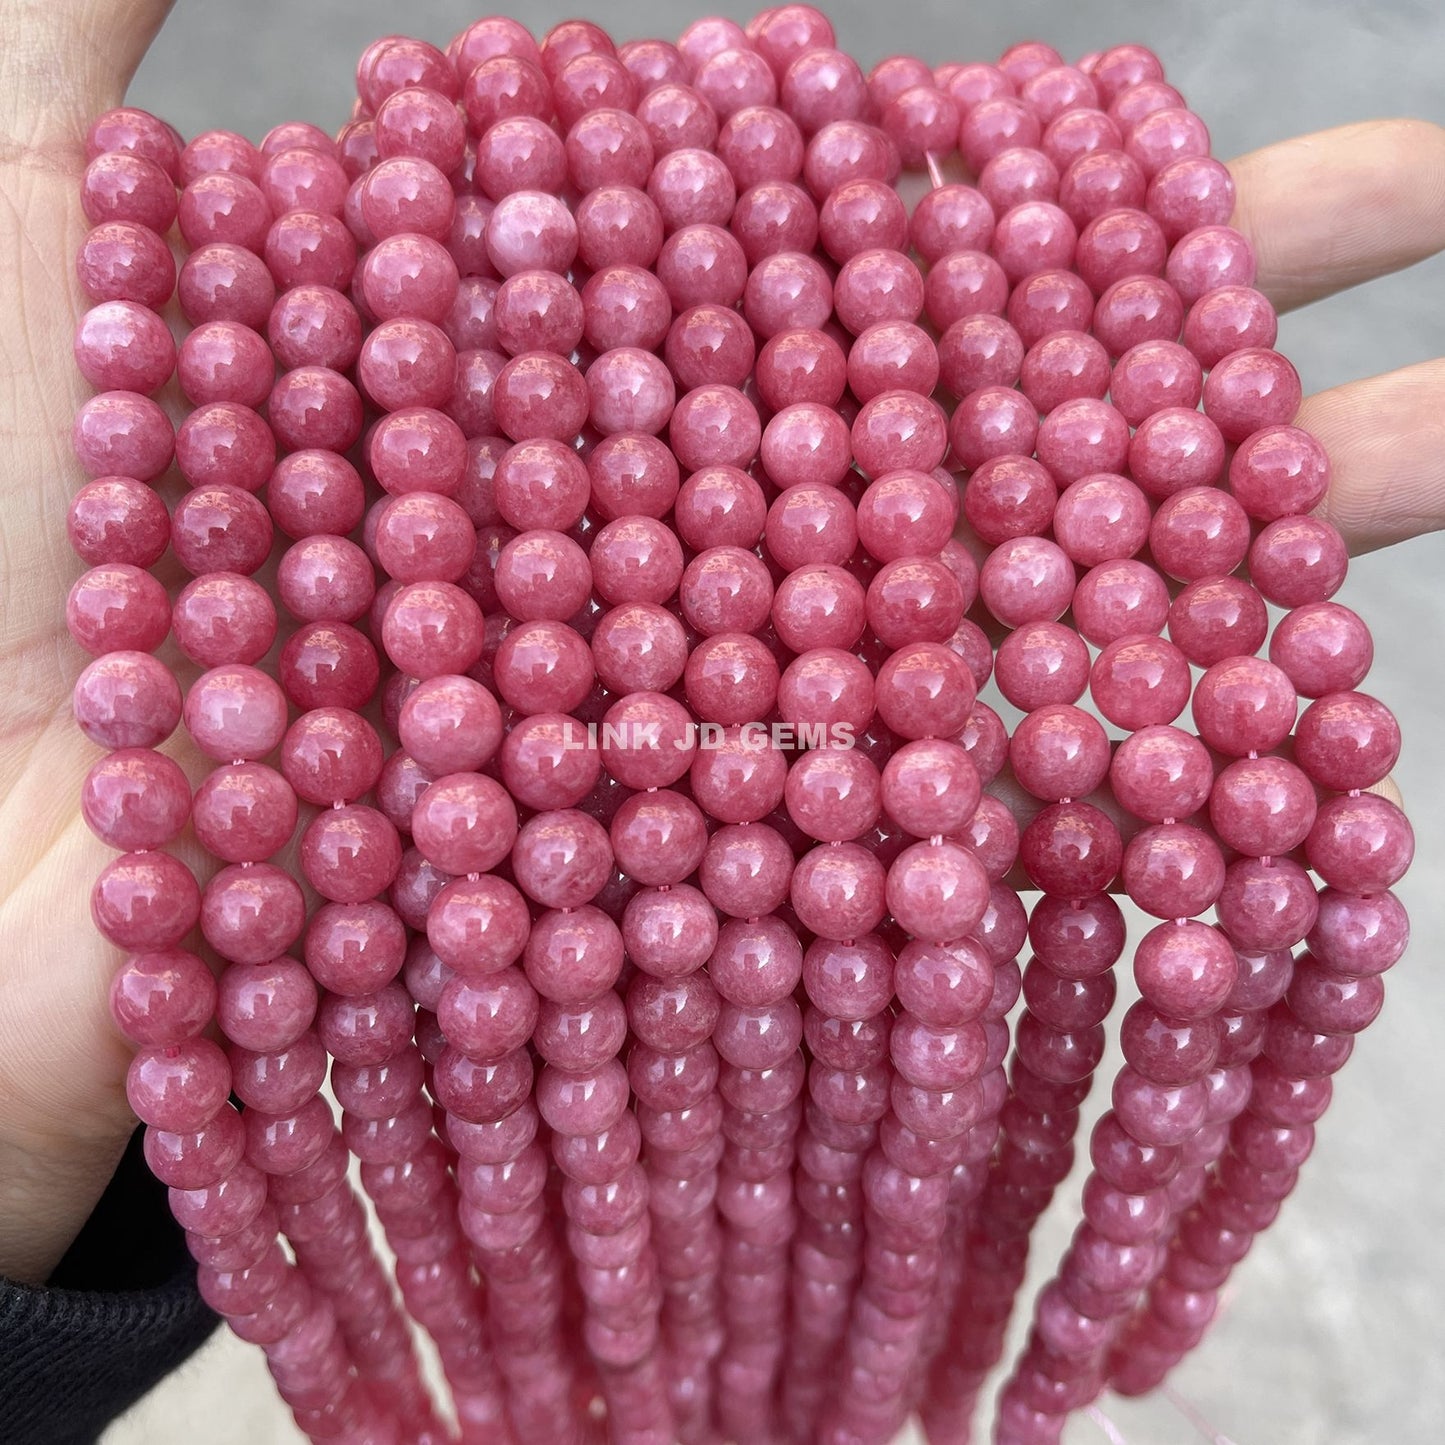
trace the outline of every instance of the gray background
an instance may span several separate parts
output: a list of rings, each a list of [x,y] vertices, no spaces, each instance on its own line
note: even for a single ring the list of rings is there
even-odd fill
[[[1440,972],[1445,823],[1432,747],[1441,727],[1445,543],[1433,536],[1358,561],[1342,597],[1377,626],[1375,669],[1367,685],[1398,709],[1408,742],[1398,773],[1419,836],[1417,864],[1403,891],[1415,917],[1415,946],[1392,976],[1386,1013],[1358,1045],[1297,1196],[1238,1273],[1223,1316],[1204,1347],[1174,1376],[1179,1392],[1236,1445],[1433,1445],[1445,1435],[1445,1383],[1437,1354],[1445,1310],[1445,1213],[1439,1181],[1445,1154],[1438,1118],[1445,1082],[1445,983]],[[835,3],[830,8],[842,43],[866,66],[897,50],[930,58],[989,59],[1020,38],[1047,38],[1068,57],[1125,40],[1143,41],[1162,54],[1169,77],[1208,121],[1223,157],[1302,132],[1374,116],[1411,114],[1445,122],[1438,61],[1445,56],[1445,9],[1435,0],[1162,0],[1021,0],[977,8],[953,3]],[[308,119],[333,130],[349,114],[355,56],[375,36],[400,29],[442,43],[479,13],[462,3],[358,0],[182,0],[136,80],[131,97],[189,133],[220,125],[258,138],[280,119]],[[1280,339],[1312,390],[1427,358],[1445,351],[1445,264],[1440,259],[1289,316]],[[222,1337],[107,1435],[108,1445],[255,1445],[297,1439],[272,1395],[258,1353]],[[697,15],[722,11],[744,20],[753,6],[592,0],[574,7],[621,39],[676,34]],[[1211,1438],[1168,1401],[1106,1401],[1102,1405],[1130,1445],[1163,1445]],[[1055,1260],[1077,1202],[1077,1180],[1064,1188],[1034,1252],[1041,1268]],[[533,3],[514,12],[538,33],[575,10]],[[1105,1440],[1100,1423],[1081,1418],[1069,1429],[1069,1445]]]

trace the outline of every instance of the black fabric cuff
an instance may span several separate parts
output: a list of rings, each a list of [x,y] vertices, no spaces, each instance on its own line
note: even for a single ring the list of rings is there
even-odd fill
[[[218,1320],[200,1298],[183,1234],[168,1212],[165,1189],[148,1173],[141,1151],[141,1131],[137,1131],[101,1201],[46,1285],[32,1288],[0,1279],[0,1437],[9,1445],[90,1445],[110,1422],[189,1356],[210,1334]]]

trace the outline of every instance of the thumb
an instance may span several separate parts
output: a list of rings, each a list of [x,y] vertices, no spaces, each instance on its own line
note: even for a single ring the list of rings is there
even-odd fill
[[[134,73],[169,10],[172,0],[0,0],[0,160],[7,149],[78,144],[96,113],[120,104]]]

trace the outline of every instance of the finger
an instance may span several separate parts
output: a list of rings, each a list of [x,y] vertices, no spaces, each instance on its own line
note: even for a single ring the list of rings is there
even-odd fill
[[[1445,248],[1445,128],[1419,119],[1368,121],[1293,139],[1242,156],[1229,165],[1238,189],[1233,223],[1253,241],[1258,263],[1257,285],[1281,311],[1409,266]]]
[[[1305,399],[1296,422],[1318,438],[1331,458],[1332,476],[1321,513],[1339,528],[1352,552],[1360,553],[1445,527],[1445,360],[1435,360],[1341,386]]]
[[[0,5],[0,157],[12,147],[41,147],[79,139],[96,113],[120,104],[130,80],[169,10],[173,0],[5,0]]]

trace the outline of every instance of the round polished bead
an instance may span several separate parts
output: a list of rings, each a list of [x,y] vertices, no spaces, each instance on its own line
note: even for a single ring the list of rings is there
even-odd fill
[[[1019,536],[1004,541],[994,548],[980,569],[979,593],[991,614],[1008,627],[1017,627],[1028,622],[1057,620],[1067,609],[1076,589],[1074,567],[1058,544],[1041,537]]]
[[[1305,840],[1315,819],[1316,803],[1309,779],[1298,767],[1279,757],[1241,759],[1229,765],[1217,778],[1210,799],[1210,818],[1222,841],[1239,852],[1257,857],[1287,854]]]
[[[1086,978],[1109,970],[1122,954],[1125,942],[1124,920],[1118,905],[1105,893],[1069,899],[1045,895],[1035,907],[1028,925],[1028,939],[1053,971],[1069,978]]]
[[[671,308],[666,290],[657,278],[639,266],[618,264],[601,269],[588,279],[581,291],[581,327],[590,345],[603,352],[616,347],[655,348],[667,334],[671,318]],[[556,346],[544,348],[567,354],[573,347]],[[528,272],[508,282],[507,287],[524,277],[545,274]]]
[[[400,970],[406,950],[406,932],[401,920],[384,903],[372,902],[332,903],[317,910],[306,933],[306,965],[322,987],[349,997],[364,996],[384,987]]]
[[[1074,624],[1088,641],[1100,647],[1127,636],[1157,633],[1171,613],[1167,588],[1158,573],[1140,562],[1126,559],[1102,563],[1089,571],[1078,582],[1073,593]],[[1180,643],[1181,649],[1188,653],[1189,649]]]
[[[147,568],[160,558],[169,541],[170,523],[164,503],[151,488],[126,477],[102,477],[83,486],[71,501],[67,517],[67,531],[73,549],[90,567],[111,563]]]
[[[853,749],[818,748],[805,753],[788,772],[785,795],[791,820],[809,836],[824,842],[846,842],[863,836],[875,823],[881,811],[881,786],[878,771],[871,761]]]
[[[1293,947],[1311,930],[1317,917],[1318,903],[1314,886],[1305,870],[1290,858],[1240,858],[1229,866],[1217,905],[1220,924],[1239,948],[1262,951]]]
[[[191,871],[177,859],[163,852],[140,851],[122,854],[108,865],[97,878],[91,892],[91,915],[98,930],[111,942],[127,950],[143,951],[174,948],[196,924],[201,904],[200,893]]]
[[[430,861],[451,874],[481,873],[489,870],[509,854],[517,833],[516,808],[500,784],[479,774],[467,772],[446,775],[433,782],[419,799],[412,819],[412,833],[417,846]]]
[[[875,705],[873,674],[866,663],[844,651],[831,648],[818,648],[805,651],[791,662],[781,676],[778,691],[778,710],[784,720],[801,728],[807,726],[830,728],[845,726],[850,736],[863,731],[872,719]]]
[[[1131,840],[1123,859],[1122,880],[1129,897],[1149,914],[1168,919],[1190,917],[1204,912],[1219,896],[1225,881],[1225,866],[1217,844],[1201,830],[1181,824],[1163,824],[1143,830]]]
[[[1016,537],[1041,534],[1048,529],[1058,497],[1058,492],[1048,472],[1030,457],[1007,454],[987,459],[973,471],[963,497],[963,513],[980,539],[993,547]]]
[[[1349,559],[1343,540],[1332,524],[1313,517],[1288,517],[1271,523],[1259,534],[1250,550],[1249,565],[1251,579],[1264,597],[1279,606],[1292,607],[1325,600],[1338,590],[1346,574]]]
[[[344,623],[317,622],[296,630],[283,649],[277,672],[288,697],[300,708],[336,707],[355,708],[365,705],[374,695],[379,679],[379,665],[374,648],[362,634]]]
[[[1026,277],[1013,290],[1007,302],[1007,318],[1026,346],[1032,346],[1054,331],[1061,330],[1089,332],[1094,309],[1094,300],[1086,284],[1071,271],[1053,270]]]
[[[1211,225],[1190,231],[1175,243],[1170,253],[1166,275],[1187,305],[1224,286],[1246,288],[1251,286],[1255,278],[1255,258],[1252,246],[1241,233],[1226,225]]]
[[[569,908],[591,901],[603,887],[612,869],[613,855],[606,831],[595,820],[580,812],[564,810],[536,814],[518,831],[511,855],[512,868],[519,887],[529,896],[546,907]]]
[[[893,652],[878,670],[876,681],[876,705],[880,716],[894,733],[906,738],[957,737],[972,710],[975,698],[971,680],[961,660],[944,645],[924,642],[909,645]]]
[[[445,963],[467,978],[480,977],[506,968],[520,956],[531,930],[528,906],[516,888],[501,878],[486,876],[477,879],[457,878],[443,888],[434,899],[426,920],[427,941]]]
[[[1281,618],[1270,640],[1270,661],[1285,673],[1305,698],[1318,698],[1330,692],[1347,692],[1361,684],[1374,659],[1374,646],[1367,627],[1350,608],[1331,603],[1316,603],[1297,608]]]
[[[1061,404],[1044,418],[1038,428],[1036,449],[1038,458],[1048,469],[1059,484],[1066,485],[1092,473],[1121,471],[1127,456],[1130,441],[1128,424],[1117,409],[1096,398],[1082,397]]]
[[[859,470],[871,478],[897,469],[930,472],[941,464],[950,438],[946,419],[940,405],[933,399],[905,391],[884,392],[865,403],[859,411],[852,428],[853,456]]]
[[[971,852],[957,844],[944,841],[913,844],[897,856],[888,869],[886,894],[889,912],[911,935],[929,942],[942,942],[968,936],[981,920],[989,898],[987,874]]]
[[[256,962],[280,956],[297,940],[305,924],[305,906],[300,887],[292,877],[269,864],[259,863],[225,867],[207,884],[202,901],[200,926],[207,941],[221,956],[236,962]]]
[[[1208,578],[1191,583],[1175,598],[1168,611],[1169,634],[1173,640],[1194,664],[1207,667],[1229,658],[1252,653],[1263,643],[1269,625],[1263,598],[1247,583],[1236,577]]]
[[[250,408],[233,403],[220,402],[199,407],[181,424],[176,437],[176,461],[191,486],[216,484],[234,486],[248,492],[256,492],[266,483],[276,464],[275,439],[264,421]]]
[[[1381,703],[1363,693],[1341,692],[1322,697],[1305,709],[1297,724],[1294,758],[1316,784],[1344,792],[1370,786],[1387,775],[1399,756],[1400,736],[1397,720]]]
[[[279,443],[290,451],[317,450],[328,452],[343,452],[349,449],[360,435],[363,418],[363,405],[357,390],[345,376],[327,367],[304,366],[285,373],[277,380],[267,403],[268,419]]]
[[[1104,717],[1118,726],[1134,730],[1149,726],[1170,723],[1182,712],[1190,694],[1191,678],[1184,654],[1172,644],[1158,637],[1124,637],[1108,644],[1100,653],[1090,673],[1090,693]]]
[[[1008,295],[1008,278],[999,262],[991,256],[972,250],[958,250],[946,254],[930,267],[924,288],[924,308],[935,327],[943,330],[966,318],[1002,312]]]
[[[886,562],[901,558],[936,554],[951,537],[954,515],[946,494],[933,477],[917,470],[890,471],[877,478],[867,489],[857,505],[857,523],[860,542],[877,561]]]
[[[1366,894],[1393,886],[1407,869],[1415,851],[1413,830],[1402,812],[1386,799],[1373,794],[1335,796],[1321,805],[1304,844],[1310,865],[1325,882],[1336,888],[1350,887]]]
[[[1407,916],[1395,895],[1387,891],[1364,896],[1329,887],[1320,891],[1317,921],[1308,936],[1309,949],[1321,963],[1341,974],[1361,976],[1381,973],[1393,966],[1403,952],[1410,931]]]
[[[1186,1020],[1204,1017],[1216,1011],[1225,1001],[1234,985],[1239,970],[1234,951],[1221,933],[1198,922],[1174,922],[1159,925],[1142,938],[1134,956],[1134,974],[1144,998],[1168,1016]]]
[[[1275,665],[1253,657],[1233,657],[1210,666],[1196,686],[1192,701],[1192,714],[1203,740],[1217,750],[1239,758],[1247,753],[1269,751],[1279,744],[1292,728],[1298,708],[1295,691],[1287,676]]]
[[[972,392],[961,401],[949,422],[949,439],[958,458],[970,471],[978,469],[991,459],[1008,456],[1026,456],[1033,450],[1038,427],[1037,416],[1022,394],[1004,388],[989,386]]]
[[[1268,299],[1258,291],[1246,286],[1222,286],[1205,294],[1193,303],[1184,322],[1183,339],[1204,366],[1212,367],[1227,356],[1240,349],[1273,347],[1277,333],[1277,316]]]
[[[324,897],[339,903],[357,903],[375,896],[391,885],[401,861],[401,845],[395,828],[384,815],[369,807],[354,804],[320,812],[304,830],[300,844],[301,865],[308,882]]]
[[[170,421],[154,401],[137,393],[110,390],[90,398],[77,412],[72,433],[74,452],[87,472],[94,477],[124,476],[147,482],[159,476],[170,462],[175,438]]]
[[[92,656],[114,651],[152,652],[163,642],[170,629],[169,605],[163,587],[148,573],[128,564],[118,563],[92,568],[73,584],[66,602],[66,623],[72,637]]]
[[[961,625],[967,599],[954,572],[941,561],[906,557],[887,562],[870,583],[866,601],[869,626],[881,643],[895,648],[914,641],[950,641]]]
[[[1255,347],[1232,352],[1214,365],[1204,387],[1204,408],[1228,441],[1240,442],[1264,427],[1285,425],[1293,421],[1301,400],[1300,380],[1293,366],[1276,351]]]
[[[197,956],[181,949],[141,952],[131,956],[112,978],[109,995],[111,1015],[126,1038],[137,1045],[176,1045],[201,1033],[215,1012],[217,996],[216,980]]]
[[[1035,796],[1047,800],[1087,796],[1099,785],[1109,768],[1109,746],[1102,728],[1091,716],[1070,705],[1051,705],[1036,709],[1022,720],[1010,740],[1009,755],[1019,782]]]
[[[1089,682],[1089,651],[1076,633],[1053,621],[1034,621],[1023,624],[1008,635],[1000,645],[996,661],[995,673],[1000,691],[1014,705],[1026,711],[1050,704],[1076,702]]]
[[[1060,495],[1051,515],[1055,540],[1076,564],[1089,568],[1106,561],[1126,559],[1138,551],[1148,536],[1150,521],[1148,502],[1138,487],[1124,477],[1103,473],[1078,479]],[[970,486],[977,484],[977,476],[973,478]]]
[[[1024,829],[1020,844],[1020,860],[1029,876],[1042,891],[1068,899],[1087,898],[1104,890],[1117,874],[1122,858],[1122,846],[1116,826],[1099,810],[1086,803],[1066,802],[1047,807]]]
[[[417,582],[402,587],[390,602],[382,625],[382,640],[390,659],[406,674],[421,678],[465,672],[480,656],[483,641],[481,612],[474,600],[459,588],[446,582]]]
[[[275,854],[291,840],[297,818],[296,795],[286,780],[273,770],[257,763],[239,763],[218,768],[197,787],[193,808],[193,825],[198,839],[209,852],[226,862],[259,862]]]
[[[673,233],[663,245],[656,262],[655,271],[675,310],[679,312],[700,304],[734,305],[742,295],[748,278],[748,264],[742,245],[731,233],[715,225],[700,223],[687,226]]]
[[[187,694],[184,712],[186,726],[195,742],[208,756],[221,760],[262,758],[279,744],[286,727],[286,701],[280,687],[269,677],[246,664],[217,667],[199,677]]]
[[[175,261],[163,239],[150,228],[125,221],[108,221],[91,229],[76,255],[76,274],[86,295],[95,303],[116,300],[132,301],[148,307],[158,307],[168,300],[175,285],[176,273]]]
[[[143,748],[121,748],[95,764],[86,775],[81,794],[81,812],[93,832],[110,846],[123,851],[157,848],[172,840],[185,824],[190,812],[189,785],[178,766],[165,756]]]

